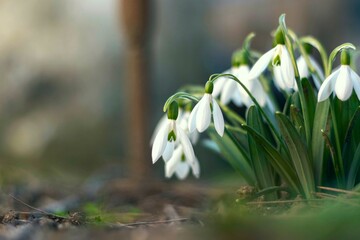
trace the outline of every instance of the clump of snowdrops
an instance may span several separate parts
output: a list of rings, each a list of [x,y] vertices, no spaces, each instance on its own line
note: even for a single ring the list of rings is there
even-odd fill
[[[212,142],[209,146],[227,160],[235,170],[239,172],[248,184],[255,187],[258,193],[263,193],[267,199],[278,199],[280,191],[287,191],[292,196],[301,196],[306,199],[313,198],[318,186],[326,186],[352,190],[360,181],[360,78],[355,71],[355,46],[350,43],[345,43],[337,47],[328,55],[322,44],[312,36],[299,37],[292,31],[286,27],[284,14],[279,17],[279,26],[273,34],[273,48],[263,54],[250,48],[250,43],[255,35],[252,33],[244,40],[243,47],[233,53],[231,68],[222,73],[211,75],[203,87],[195,86],[187,87],[171,96],[166,102],[163,109],[167,113],[156,127],[152,141],[152,159],[154,163],[162,157],[165,164],[165,174],[168,178],[175,175],[180,179],[186,178],[191,171],[196,178],[200,176],[200,165],[192,147],[198,142],[199,133],[206,131]],[[340,66],[333,67],[334,59],[340,57]],[[246,107],[246,113],[242,115],[236,110]]]

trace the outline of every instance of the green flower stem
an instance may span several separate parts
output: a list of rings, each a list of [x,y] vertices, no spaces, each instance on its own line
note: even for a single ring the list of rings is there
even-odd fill
[[[329,100],[327,101],[330,101],[330,109],[332,117],[333,126],[334,132],[335,141],[336,155],[337,155],[335,159],[337,160],[336,166],[337,165],[338,167],[340,176],[337,177],[339,177],[341,186],[337,186],[341,188],[345,187],[345,181],[344,183],[345,177],[345,173],[343,163],[342,155],[341,150],[341,146],[339,137],[338,126],[336,118],[336,114],[335,110],[334,101]]]
[[[199,101],[199,99],[188,93],[184,92],[178,92],[168,98],[164,105],[163,110],[165,112],[167,111],[169,107],[172,102],[178,99],[185,99],[197,102]]]
[[[298,69],[291,40],[290,40],[288,32],[286,27],[285,20],[285,14],[282,14],[279,18],[279,24],[285,38],[285,44],[289,52],[294,69],[295,74],[295,78],[298,88],[299,95],[300,99],[301,107],[304,119],[305,131],[306,136],[307,144],[310,148],[311,144],[311,135],[310,122],[308,110],[307,108],[305,95],[302,86]]]

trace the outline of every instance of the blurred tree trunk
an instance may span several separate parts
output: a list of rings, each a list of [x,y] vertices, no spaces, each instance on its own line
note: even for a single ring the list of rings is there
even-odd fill
[[[148,129],[147,129],[149,117],[148,118],[149,97],[150,95],[148,91],[149,82],[148,65],[148,57],[146,45],[148,41],[149,19],[149,4],[148,0],[120,0],[120,22],[124,27],[124,34],[127,42],[126,55],[126,76],[125,80],[127,97],[129,101],[128,107],[126,106],[129,118],[127,119],[129,128],[127,132],[129,136],[128,149],[128,160],[132,180],[140,181],[149,176],[151,165]]]

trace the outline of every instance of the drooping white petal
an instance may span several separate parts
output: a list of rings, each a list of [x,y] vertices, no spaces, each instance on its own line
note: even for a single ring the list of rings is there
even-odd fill
[[[322,69],[318,63],[310,56],[310,61],[313,66],[315,70],[318,74],[320,78],[320,80],[315,73],[313,76],[314,82],[314,83],[318,90],[320,87],[320,85],[324,79],[325,79],[323,70]]]
[[[318,95],[318,102],[320,102],[326,100],[331,94],[333,90],[334,81],[336,80],[339,74],[340,70],[340,67],[339,69],[335,71],[326,78],[322,84],[319,90]]]
[[[248,79],[253,79],[259,77],[264,70],[265,70],[272,59],[273,56],[276,49],[276,48],[277,47],[273,48],[260,57],[254,65],[250,71],[248,75]]]
[[[280,55],[281,62],[280,66],[283,79],[284,82],[287,88],[293,89],[295,84],[296,84],[295,79],[294,69],[291,60],[290,55],[288,51],[284,45],[279,45],[280,48],[281,46],[281,57]]]
[[[266,98],[267,96],[263,88],[263,87],[258,79],[254,79],[250,86],[249,85],[249,89],[252,94],[259,104],[261,107],[265,106],[266,102]],[[251,104],[253,104],[252,102]]]
[[[210,123],[211,119],[211,115],[210,100],[212,98],[210,94],[205,93],[201,100],[199,102],[199,107],[197,111],[196,118],[196,127],[199,132],[201,132],[205,131],[208,127]]]
[[[281,71],[281,67],[279,66],[275,66],[273,67],[274,75],[274,79],[275,87],[276,85],[279,89],[286,90],[287,90],[286,85],[285,85]]]
[[[350,68],[350,72],[351,78],[353,82],[355,92],[359,100],[360,100],[360,78],[356,72],[351,69]]]
[[[297,65],[300,77],[301,78],[308,78],[310,74],[309,75],[309,70],[304,57],[301,55],[297,60]]]
[[[190,114],[188,122],[188,128],[190,133],[194,132],[194,131],[196,128],[196,118],[199,107],[200,102],[198,102],[193,109]]]
[[[157,124],[150,140],[150,144],[151,146],[154,142],[155,138],[159,131],[163,126],[163,125],[167,124],[167,116],[166,114],[162,117],[161,118]]]
[[[196,131],[195,131],[191,133],[190,132],[189,137],[191,142],[194,146],[198,141],[200,136],[198,132]]]
[[[176,169],[178,163],[181,162],[182,155],[183,153],[182,148],[183,147],[179,146],[175,149],[173,156],[165,163],[165,175],[168,179],[169,178],[172,176]]]
[[[215,128],[217,132],[220,136],[223,136],[224,130],[224,120],[221,109],[220,108],[215,99],[212,99],[213,114],[214,124]]]
[[[336,94],[336,95],[340,100],[345,101],[351,96],[353,87],[353,83],[350,77],[350,67],[347,65],[343,65],[342,67],[341,65],[340,71],[335,83],[334,90]]]
[[[163,153],[165,149],[167,144],[167,140],[169,131],[169,124],[167,123],[168,124],[164,124],[160,130],[158,132],[154,140],[154,143],[152,149],[152,162],[154,163],[160,158]]]
[[[184,131],[180,128],[178,128],[177,131],[179,140],[180,140],[181,145],[183,149],[183,151],[186,157],[189,161],[194,161],[195,157],[196,159],[195,154],[192,145],[188,137]]]
[[[176,165],[175,173],[178,179],[183,180],[187,177],[188,173],[189,173],[190,167],[191,166],[187,165],[189,164],[183,161],[179,161],[181,162],[178,162],[177,167]]]
[[[224,88],[221,94],[220,101],[225,105],[229,103],[233,96],[234,92],[234,91],[236,88],[236,82],[230,79],[228,79],[224,86]]]
[[[243,104],[244,99],[243,98],[238,86],[235,86],[235,90],[236,89],[233,94],[232,99],[233,102],[236,106],[241,107]]]
[[[173,154],[175,146],[175,141],[171,141],[170,143],[168,140],[164,151],[162,155],[164,161],[168,161],[171,157]]]

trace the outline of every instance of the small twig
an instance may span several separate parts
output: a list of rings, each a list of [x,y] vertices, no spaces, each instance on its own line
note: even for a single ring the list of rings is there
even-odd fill
[[[314,195],[319,197],[328,199],[329,198],[337,198],[337,196],[331,194],[319,192],[315,192]]]
[[[126,227],[135,226],[144,225],[161,224],[176,222],[182,222],[187,221],[190,219],[188,218],[180,218],[176,219],[165,220],[155,221],[141,222],[137,222],[126,224],[120,224],[115,226],[122,227]]]
[[[67,219],[66,217],[55,215],[57,214],[53,214],[37,208],[30,205],[19,199],[11,194],[8,194],[8,196],[9,196],[20,203],[31,209],[44,214],[48,216],[51,216],[62,219]]]
[[[350,191],[341,189],[333,188],[330,187],[318,186],[319,189],[331,191],[340,193],[344,193],[353,195],[360,196],[360,193],[354,191]]]

